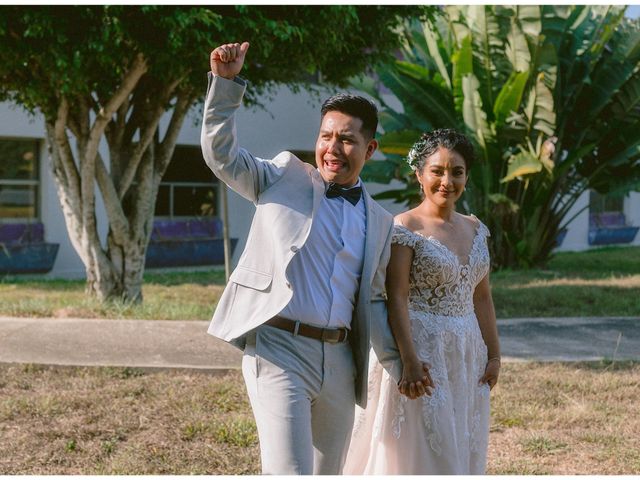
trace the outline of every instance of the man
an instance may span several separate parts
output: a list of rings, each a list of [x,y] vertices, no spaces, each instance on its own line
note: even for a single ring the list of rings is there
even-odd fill
[[[392,216],[371,199],[358,176],[378,145],[374,137],[377,125],[377,109],[368,99],[350,95],[337,95],[326,101],[322,108],[322,120],[315,150],[317,169],[284,151],[271,160],[259,159],[237,146],[234,115],[240,105],[247,84],[239,76],[249,43],[222,45],[212,51],[201,141],[205,161],[220,180],[257,206],[245,249],[218,304],[208,332],[244,349],[242,369],[259,433],[263,474],[341,474],[352,428],[355,402],[364,408],[367,396],[367,369],[370,339],[380,360],[393,363],[398,354],[386,321],[384,279],[390,252]]]

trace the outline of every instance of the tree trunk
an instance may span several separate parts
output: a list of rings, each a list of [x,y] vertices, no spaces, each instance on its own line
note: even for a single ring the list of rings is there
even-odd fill
[[[158,190],[160,177],[148,174],[152,169],[154,161],[153,154],[149,152],[144,164],[149,165],[146,169],[141,168],[144,179],[140,183],[146,186],[138,199],[137,211],[132,213],[128,223],[135,218],[140,219],[141,228],[127,228],[127,235],[118,234],[116,229],[111,224],[106,241],[106,251],[101,243],[96,232],[86,232],[90,225],[83,224],[80,210],[77,206],[79,201],[77,193],[69,184],[67,177],[61,171],[60,152],[54,139],[49,135],[50,130],[48,127],[48,147],[58,194],[70,240],[85,266],[87,284],[85,291],[101,300],[120,300],[124,302],[142,302],[142,283],[146,251],[151,232],[155,202]],[[107,211],[120,205],[108,204],[105,199]]]
[[[109,298],[117,298],[127,302],[139,303],[143,300],[142,289],[142,284],[146,251],[146,243],[144,239],[132,240],[125,245],[120,245],[115,242],[112,234],[110,233],[107,240],[108,247],[107,251],[117,275],[117,289],[114,288]]]
[[[89,102],[62,100],[56,118],[46,120],[47,137],[52,169],[70,240],[85,266],[88,293],[102,300],[117,300],[125,302],[141,302],[143,277],[146,252],[152,229],[155,204],[160,182],[171,160],[179,132],[187,112],[195,97],[185,91],[177,94],[170,123],[162,141],[158,134],[158,125],[166,105],[177,86],[177,81],[169,85],[154,104],[144,103],[141,123],[127,125],[123,120],[128,114],[127,103],[121,94],[122,104],[109,100],[110,109],[101,111],[93,125],[89,126]],[[98,235],[95,211],[96,184],[103,198],[110,230],[104,243]],[[109,171],[97,149],[97,145],[103,133],[108,140],[111,162]],[[68,135],[68,130],[75,136],[77,147],[75,156]],[[139,65],[131,75],[141,75],[145,65]],[[133,137],[137,129],[142,132],[136,141]],[[117,113],[115,121],[111,116]],[[125,130],[131,134],[124,135]]]
[[[93,226],[83,224],[79,206],[78,189],[73,187],[74,175],[68,176],[63,170],[60,150],[53,135],[53,128],[48,124],[47,129],[48,148],[58,195],[70,240],[85,266],[87,293],[95,296],[102,301],[111,300],[120,300],[126,302],[142,302],[142,282],[146,250],[150,236],[150,227],[153,221],[153,210],[160,180],[152,177],[146,181],[150,183],[145,200],[146,208],[141,209],[139,215],[145,217],[146,228],[129,229],[128,235],[118,235],[111,226],[106,243],[106,252],[96,233],[86,232]],[[115,205],[109,204],[106,209],[112,209]],[[153,164],[152,156],[146,161]]]
[[[126,293],[123,277],[114,264],[110,255],[104,249],[97,230],[95,206],[96,181],[103,196],[109,219],[110,230],[114,232],[114,237],[126,245],[130,236],[128,223],[114,185],[98,151],[99,144],[109,124],[113,123],[113,116],[128,99],[139,80],[147,70],[147,63],[140,53],[132,62],[129,69],[123,76],[121,85],[104,104],[97,105],[93,97],[71,97],[61,96],[55,115],[46,117],[45,121],[52,171],[70,240],[85,266],[88,293],[96,296],[101,300],[116,298],[125,300],[141,298],[136,292]],[[76,154],[69,138],[69,131],[75,136]],[[95,111],[93,123],[91,119],[92,107]]]

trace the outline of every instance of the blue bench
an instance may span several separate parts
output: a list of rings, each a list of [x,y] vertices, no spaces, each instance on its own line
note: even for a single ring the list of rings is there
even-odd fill
[[[0,274],[46,273],[52,270],[60,244],[44,243],[44,225],[38,221],[33,223],[10,223],[0,224]]]
[[[640,227],[631,226],[626,223],[626,218],[622,212],[603,212],[601,213],[590,214],[588,242],[591,245],[627,244],[633,242]]]
[[[187,266],[220,265],[224,264],[224,247],[222,235],[222,222],[218,217],[207,219],[179,220],[155,220],[146,255],[146,268],[182,267]],[[231,247],[232,253],[238,241],[234,237],[231,241]]]

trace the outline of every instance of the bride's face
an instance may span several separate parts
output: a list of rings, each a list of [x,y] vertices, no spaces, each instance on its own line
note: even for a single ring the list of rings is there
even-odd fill
[[[463,193],[468,178],[468,174],[464,158],[456,151],[440,147],[437,151],[427,158],[422,171],[415,172],[420,183],[426,200],[431,201],[440,207],[453,206]]]

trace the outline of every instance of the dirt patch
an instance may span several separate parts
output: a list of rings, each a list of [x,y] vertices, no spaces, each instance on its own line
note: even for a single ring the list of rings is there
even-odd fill
[[[55,318],[98,318],[94,311],[90,309],[79,307],[65,307],[54,310],[52,316]]]

